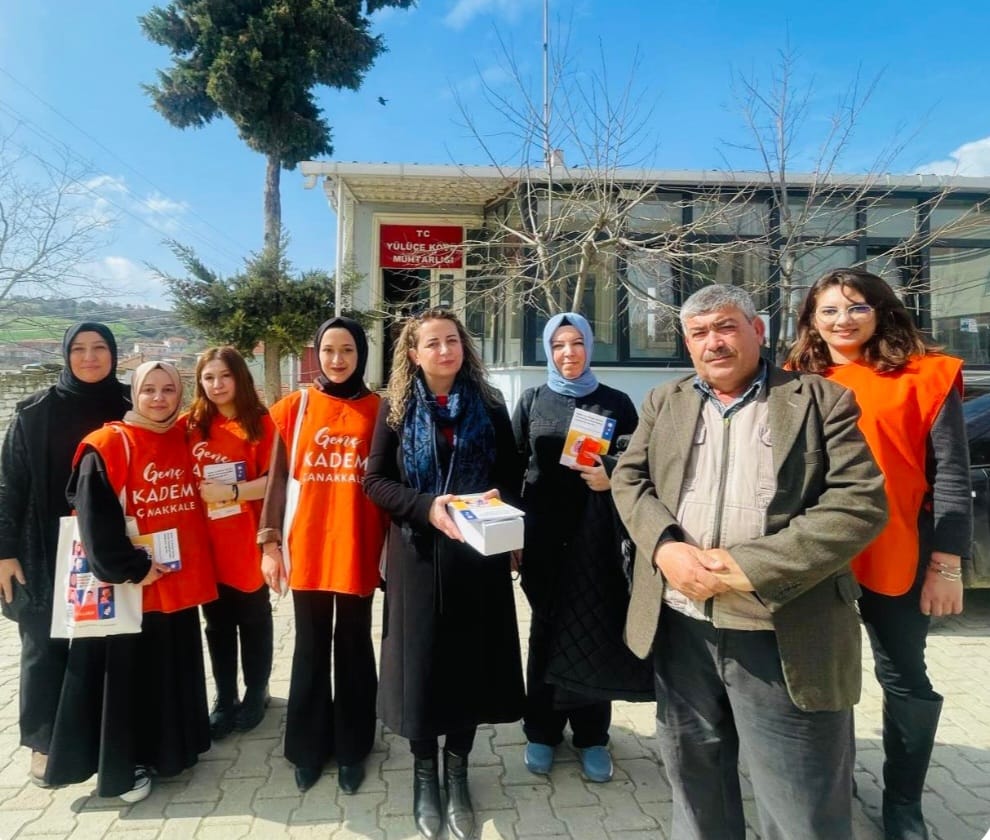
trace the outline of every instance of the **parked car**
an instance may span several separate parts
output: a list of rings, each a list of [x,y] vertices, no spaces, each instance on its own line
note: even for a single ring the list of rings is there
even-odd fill
[[[969,445],[974,511],[974,526],[972,556],[963,560],[964,586],[971,588],[990,588],[990,394],[985,394],[964,402],[963,409]]]

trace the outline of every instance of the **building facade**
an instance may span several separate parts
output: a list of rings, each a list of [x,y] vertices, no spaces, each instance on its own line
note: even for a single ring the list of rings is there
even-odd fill
[[[921,327],[948,351],[965,359],[970,380],[990,379],[990,179],[917,176],[851,177],[824,185],[811,176],[796,176],[783,185],[761,176],[655,170],[506,172],[494,167],[475,167],[303,162],[307,187],[321,184],[336,218],[336,276],[357,278],[345,307],[372,311],[382,316],[374,331],[367,379],[378,386],[387,378],[396,323],[405,314],[427,306],[451,307],[461,315],[510,404],[524,388],[545,378],[541,330],[548,312],[575,307],[588,317],[595,329],[594,364],[607,381],[638,399],[662,377],[691,367],[678,333],[677,312],[680,302],[700,285],[715,282],[746,286],[757,301],[779,356],[793,337],[795,312],[809,285],[828,269],[857,264],[879,274],[896,287]]]

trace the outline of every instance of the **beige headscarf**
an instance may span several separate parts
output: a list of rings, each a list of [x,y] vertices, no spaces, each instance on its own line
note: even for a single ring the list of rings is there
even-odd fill
[[[146,429],[158,433],[164,433],[172,427],[180,414],[183,388],[181,378],[175,366],[170,363],[162,361],[150,361],[141,364],[135,371],[132,378],[131,387],[132,404],[135,408],[126,412],[122,420],[127,424]],[[165,372],[176,387],[179,399],[175,411],[165,421],[154,421],[137,411],[138,401],[138,396],[146,378],[154,370],[161,370]]]

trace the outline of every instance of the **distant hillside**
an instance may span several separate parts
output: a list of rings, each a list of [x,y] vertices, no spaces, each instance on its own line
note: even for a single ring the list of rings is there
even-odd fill
[[[179,336],[194,342],[200,340],[197,333],[179,321],[172,311],[137,305],[123,305],[92,301],[20,299],[15,298],[0,305],[0,344],[8,344],[28,340],[60,340],[66,328],[73,323],[85,320],[99,321],[109,325],[122,349],[138,340],[162,341],[166,338]]]

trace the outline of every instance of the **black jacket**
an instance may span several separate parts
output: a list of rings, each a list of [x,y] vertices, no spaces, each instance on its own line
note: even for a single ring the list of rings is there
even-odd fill
[[[78,438],[60,449],[71,451],[86,434],[103,424],[95,419],[92,428],[80,429],[80,416],[68,417],[74,400],[60,397],[54,386],[29,396],[19,403],[0,450],[0,559],[17,558],[24,572],[27,584],[22,586],[14,578],[14,598],[11,604],[2,603],[2,614],[16,621],[26,614],[38,614],[51,611],[59,519],[71,512],[68,502],[64,500],[64,490],[70,471],[70,463],[52,465],[50,456],[52,434],[65,434],[68,426]],[[126,386],[121,385],[120,408],[129,405]],[[53,510],[53,498],[63,503]],[[107,416],[107,420],[120,418]]]
[[[16,620],[24,613],[39,613],[51,609],[55,558],[58,530],[58,517],[70,513],[67,502],[64,510],[50,511],[47,487],[43,482],[49,477],[47,440],[55,418],[53,409],[56,403],[55,389],[49,388],[35,393],[19,403],[6,435],[0,455],[0,558],[18,558],[27,581],[25,587],[13,579],[14,599],[12,604],[2,603],[3,615]]]
[[[546,386],[530,389],[523,394],[513,416],[513,427],[520,455],[526,465],[522,503],[525,514],[526,535],[522,571],[523,587],[534,611],[549,621],[552,628],[545,680],[580,696],[603,699],[653,699],[652,668],[629,653],[622,636],[629,599],[619,548],[622,532],[610,493],[591,491],[578,472],[558,463],[575,407],[616,419],[616,429],[611,452],[602,459],[607,471],[612,471],[615,440],[636,430],[637,410],[626,394],[601,384],[593,393],[577,399],[555,393]]]
[[[472,548],[443,536],[428,521],[434,496],[411,488],[402,465],[400,435],[386,424],[390,402],[382,400],[363,484],[368,496],[392,517],[386,552],[386,594],[383,621],[378,709],[380,720],[403,738],[423,739],[466,730],[479,724],[515,721],[522,715],[524,693],[519,639],[508,555],[482,556]],[[509,417],[501,405],[488,410],[495,433],[496,457],[490,475],[490,487],[497,487],[505,500],[515,504],[519,473]],[[438,452],[448,446],[441,434],[437,435]]]

